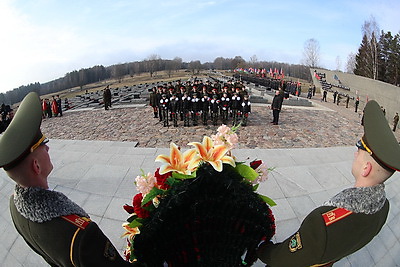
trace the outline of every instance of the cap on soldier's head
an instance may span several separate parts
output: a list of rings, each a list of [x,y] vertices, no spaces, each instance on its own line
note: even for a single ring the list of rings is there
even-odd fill
[[[364,135],[361,140],[361,141],[366,149],[375,160],[383,167],[389,170],[396,171],[400,171],[400,146],[389,126],[384,115],[382,110],[377,102],[371,99],[366,105],[364,111]]]
[[[9,126],[0,138],[0,167],[7,171],[16,166],[40,145],[45,140],[45,136],[41,133],[40,128],[42,117],[42,111],[39,96],[35,93],[31,91],[23,100]]]

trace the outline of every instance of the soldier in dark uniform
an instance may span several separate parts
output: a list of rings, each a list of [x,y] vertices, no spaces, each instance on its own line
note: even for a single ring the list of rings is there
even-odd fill
[[[184,125],[185,127],[189,127],[190,126],[190,122],[191,104],[191,97],[185,91],[184,95],[181,100],[181,109],[183,114],[184,120]]]
[[[225,124],[227,123],[229,111],[230,109],[230,99],[227,92],[223,92],[223,96],[221,97],[220,104],[220,108],[222,120],[222,123]]]
[[[218,99],[218,95],[213,95],[213,99],[211,100],[210,101],[210,107],[211,117],[214,126],[217,126],[218,116],[220,105],[220,100]]]
[[[355,112],[357,112],[358,111],[358,107],[360,102],[358,95],[355,102]]]
[[[178,92],[176,93],[180,92],[182,86],[181,81],[182,80],[177,80],[176,84],[175,85],[175,92]]]
[[[179,100],[176,96],[174,93],[170,99],[170,112],[171,116],[174,126],[174,127],[178,127],[178,122],[177,124],[178,119],[179,105]]]
[[[231,103],[232,121],[232,125],[237,125],[238,123],[241,111],[241,105],[242,99],[239,94],[239,93],[235,91],[233,97],[232,95]]]
[[[166,94],[162,94],[162,97],[160,101],[160,108],[162,112],[163,124],[164,127],[168,127],[169,126],[168,115],[170,107],[169,99],[168,99]]]
[[[178,110],[179,108],[180,120],[183,121],[184,119],[184,115],[182,107],[182,100],[184,96],[185,92],[185,87],[181,85],[179,89],[179,93],[177,93],[177,97],[179,100],[178,105],[179,103],[179,107]]]
[[[310,99],[312,98],[312,88],[310,84],[308,91],[307,98]]]
[[[347,93],[346,98],[346,107],[347,109],[349,104],[350,98],[350,97]]]
[[[209,111],[210,99],[208,96],[208,94],[205,94],[201,99],[201,113],[203,125],[207,125],[208,115]]]
[[[150,92],[149,102],[150,100],[150,105],[153,109],[154,118],[158,118],[158,105],[157,92],[155,86],[152,90],[151,94]]]
[[[162,113],[161,105],[160,102],[162,98],[162,88],[160,85],[157,90],[157,99],[159,119],[160,123],[163,120]]]
[[[49,148],[46,144],[49,140],[39,131],[42,118],[42,112],[39,98],[36,93],[30,93],[23,100],[10,126],[0,138],[0,167],[4,168],[8,176],[16,182],[15,190],[10,199],[10,207],[11,217],[16,228],[27,244],[51,266],[133,266],[123,260],[117,251],[95,222],[91,221],[88,214],[78,205],[59,192],[48,189],[48,176],[53,168],[48,152]]]
[[[336,90],[333,94],[333,103],[336,103],[336,98],[338,94],[338,93]]]
[[[247,94],[243,96],[245,97],[244,98],[242,104],[241,102],[242,110],[242,126],[247,126],[248,118],[248,117],[251,112],[251,103],[250,103],[248,95]]]
[[[339,193],[321,206],[312,211],[303,221],[298,231],[281,243],[263,243],[258,250],[259,258],[269,266],[332,266],[334,262],[355,252],[365,246],[379,233],[386,221],[389,210],[389,203],[386,198],[384,182],[392,176],[394,172],[400,170],[400,147],[376,101],[370,100],[365,107],[364,126],[364,135],[357,143],[357,148],[352,167],[352,173],[355,179],[354,187],[346,189]]]
[[[197,126],[198,124],[198,117],[200,113],[201,107],[201,103],[199,98],[197,98],[197,93],[193,93],[193,96],[191,100],[191,113],[193,126]]]

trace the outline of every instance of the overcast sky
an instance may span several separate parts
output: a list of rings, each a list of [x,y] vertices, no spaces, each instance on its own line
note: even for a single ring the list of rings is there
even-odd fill
[[[296,64],[301,63],[305,40],[313,38],[320,43],[320,65],[330,69],[337,69],[336,58],[340,57],[343,70],[350,52],[356,53],[362,39],[361,28],[364,22],[374,16],[380,29],[395,34],[400,31],[400,1],[396,0],[349,0],[326,1],[309,0],[269,1],[264,0],[252,1],[218,0],[212,1],[190,0],[164,0],[160,1],[140,0],[0,0],[0,73],[1,77],[0,92],[4,92],[20,86],[36,82],[44,83],[63,76],[68,72],[98,65],[108,66],[113,64],[144,60],[155,53],[163,59],[172,59],[178,56],[184,61],[199,60],[203,63],[207,61],[211,62],[217,57],[232,58],[239,55],[248,62],[251,56],[256,55],[259,61],[275,61]]]

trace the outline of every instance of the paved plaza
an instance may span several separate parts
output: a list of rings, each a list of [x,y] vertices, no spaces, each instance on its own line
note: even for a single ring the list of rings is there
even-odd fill
[[[124,233],[121,224],[126,220],[127,214],[122,207],[124,203],[131,203],[131,199],[136,193],[134,178],[141,173],[141,168],[146,172],[153,172],[160,164],[154,162],[155,156],[170,152],[166,145],[157,144],[152,148],[140,146],[140,141],[112,141],[60,139],[70,131],[61,129],[65,134],[50,132],[49,147],[54,169],[49,178],[51,189],[61,191],[86,210],[122,253],[126,241],[119,237]],[[298,138],[298,142],[305,143],[304,147],[290,148],[293,137],[285,138],[284,133],[290,134],[290,130],[280,132],[290,120],[285,114],[298,115],[301,109],[287,109],[282,114],[282,124],[275,128],[281,142],[287,142],[287,148],[283,144],[281,148],[241,147],[233,151],[238,161],[252,160],[256,158],[264,160],[268,166],[277,168],[269,176],[268,180],[260,186],[259,191],[275,200],[277,206],[272,208],[277,221],[277,233],[273,241],[281,241],[295,232],[306,215],[313,209],[343,189],[352,186],[353,180],[351,173],[351,167],[355,146],[348,141],[338,144],[334,136],[346,137],[343,131],[351,132],[351,127],[358,123],[358,118],[352,110],[352,117],[348,117],[335,110],[336,105],[329,112],[333,112],[334,117],[345,117],[345,125],[340,125],[330,141],[330,132],[325,133],[325,138],[329,144],[311,147],[306,147],[307,141]],[[335,266],[400,266],[400,174],[396,173],[386,184],[387,197],[390,202],[390,213],[386,223],[379,235],[366,247],[335,264]],[[8,178],[4,172],[0,171],[0,266],[47,266],[43,259],[33,252],[15,230],[10,217],[9,208],[9,198],[13,191],[14,182]],[[68,112],[61,118],[52,118],[53,122],[62,123],[63,119],[68,120]],[[357,128],[351,137],[353,144],[357,139],[356,135],[360,133],[360,128]],[[311,113],[315,119],[330,113]],[[269,142],[268,137],[273,138],[277,135],[267,135],[261,142]],[[69,125],[71,131],[77,131],[78,125]],[[316,123],[309,131],[313,131],[322,123]],[[198,139],[189,141],[200,141],[202,132],[197,132]],[[263,266],[262,262],[257,262],[255,266]],[[166,131],[158,124],[158,130]],[[305,113],[296,118],[305,117]],[[249,127],[249,131],[258,129]],[[315,138],[320,138],[318,131]]]

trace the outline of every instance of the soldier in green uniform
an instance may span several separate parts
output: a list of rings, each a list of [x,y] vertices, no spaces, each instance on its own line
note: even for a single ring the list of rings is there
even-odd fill
[[[48,190],[48,176],[53,168],[48,151],[49,147],[45,144],[49,141],[40,131],[42,116],[40,101],[37,93],[30,93],[23,100],[13,120],[0,139],[0,167],[4,168],[8,176],[16,182],[14,193],[10,199],[10,207],[11,217],[17,230],[32,249],[44,258],[47,263],[52,266],[131,266],[128,262],[124,261],[117,251],[95,222],[91,221],[88,214],[78,205],[59,192]]]
[[[321,206],[312,211],[303,221],[298,231],[281,243],[262,243],[258,250],[258,257],[269,266],[332,266],[334,262],[355,252],[365,246],[379,233],[387,218],[390,204],[386,198],[384,182],[396,171],[400,171],[400,147],[389,126],[379,105],[373,99],[365,105],[364,128],[364,136],[357,143],[357,149],[352,167],[352,173],[355,179],[354,187],[346,189],[339,193]]]

